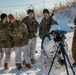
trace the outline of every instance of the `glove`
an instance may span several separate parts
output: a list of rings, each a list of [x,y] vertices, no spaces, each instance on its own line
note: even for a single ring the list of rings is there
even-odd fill
[[[58,54],[61,54],[61,51],[59,49]]]
[[[51,16],[54,16],[54,13],[52,13]]]
[[[63,66],[65,64],[65,60],[61,59],[60,58],[58,62],[61,63],[59,64]]]
[[[69,28],[73,29],[73,27],[71,27]]]

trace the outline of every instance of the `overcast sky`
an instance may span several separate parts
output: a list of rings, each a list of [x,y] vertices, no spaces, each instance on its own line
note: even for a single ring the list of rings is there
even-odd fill
[[[56,2],[61,2],[59,1],[64,2],[67,0],[0,0],[0,11],[10,11],[17,10],[28,9],[32,4],[35,8],[36,7],[39,5],[40,6],[39,4],[44,4],[42,2],[44,1],[46,5],[46,1],[49,6],[49,3],[54,4],[50,6],[52,6],[56,4],[58,3]],[[70,1],[72,0],[68,0]],[[28,5],[29,4],[31,5]],[[46,7],[46,6],[45,5],[45,7]]]

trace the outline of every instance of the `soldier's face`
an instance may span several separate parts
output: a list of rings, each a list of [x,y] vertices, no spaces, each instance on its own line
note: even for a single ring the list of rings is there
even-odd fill
[[[15,18],[12,18],[11,21],[11,23],[14,23],[15,22]]]
[[[35,16],[34,15],[31,11],[28,15],[30,19],[31,18]]]
[[[6,23],[8,21],[8,17],[5,17],[4,20]]]
[[[3,19],[3,23],[9,22],[8,21],[8,17],[6,17]]]
[[[44,13],[43,15],[47,20],[49,18],[49,14],[48,13]]]

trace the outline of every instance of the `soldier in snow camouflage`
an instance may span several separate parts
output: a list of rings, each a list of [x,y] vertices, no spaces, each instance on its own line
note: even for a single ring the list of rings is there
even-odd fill
[[[38,25],[39,25],[36,19],[35,18],[34,11],[30,9],[27,10],[28,17],[27,15],[24,19],[23,17],[22,23],[23,21],[26,25],[28,29],[28,35],[29,33],[28,37],[29,35],[29,41],[28,45],[31,59],[31,62],[34,63],[35,61],[35,57],[36,43],[36,37]]]
[[[44,17],[41,22],[39,28],[39,35],[42,40],[41,45],[42,50],[43,48],[43,46],[42,46],[45,35],[49,33],[49,30],[51,26],[56,24],[57,25],[59,24],[52,18],[53,17],[49,15],[49,13],[48,9],[44,9],[43,12]],[[52,13],[52,15],[53,15],[53,14]]]
[[[13,15],[11,14],[8,15],[10,23],[9,24],[8,29],[11,33],[10,34],[12,37],[13,46],[13,50],[14,50],[16,54],[16,58],[15,58],[17,69],[20,70],[22,69],[21,62],[22,62],[21,59],[21,53],[23,50],[23,56],[25,61],[26,59],[26,63],[25,66],[29,68],[31,68],[31,62],[28,52],[28,45],[27,47],[28,39],[28,31],[26,25],[22,24],[24,23],[20,21],[15,19]]]
[[[2,50],[2,54],[1,52],[0,59],[1,57],[0,61],[2,61],[4,53],[5,53],[5,57],[4,66],[5,69],[8,69],[8,63],[10,60],[11,51],[12,45],[11,36],[9,35],[9,31],[7,29],[8,24],[7,21],[8,23],[7,15],[4,13],[2,13],[1,16],[0,29],[0,47]]]

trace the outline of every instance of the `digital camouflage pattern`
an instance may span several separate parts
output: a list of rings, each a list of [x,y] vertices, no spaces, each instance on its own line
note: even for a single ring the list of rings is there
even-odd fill
[[[43,18],[40,24],[39,31],[39,35],[41,39],[45,36],[44,35],[49,33],[49,30],[51,26],[55,24],[58,25],[58,24],[53,18],[52,21],[49,26],[48,23],[50,22],[51,16],[46,20],[46,18]]]
[[[28,16],[24,18],[23,18],[22,22],[25,23],[28,29],[28,33],[29,35],[28,36],[30,39],[36,37],[38,25],[39,25],[37,21],[34,17],[30,19]]]
[[[15,23],[11,24],[13,23],[9,23],[8,30],[11,32],[9,33],[12,38],[13,46],[19,47],[23,46],[28,43],[28,31],[26,25],[23,24],[23,22],[16,20]]]
[[[7,29],[8,23],[4,24],[1,22],[0,23],[0,47],[3,48],[11,48],[12,46],[11,36],[9,35],[9,31]]]

